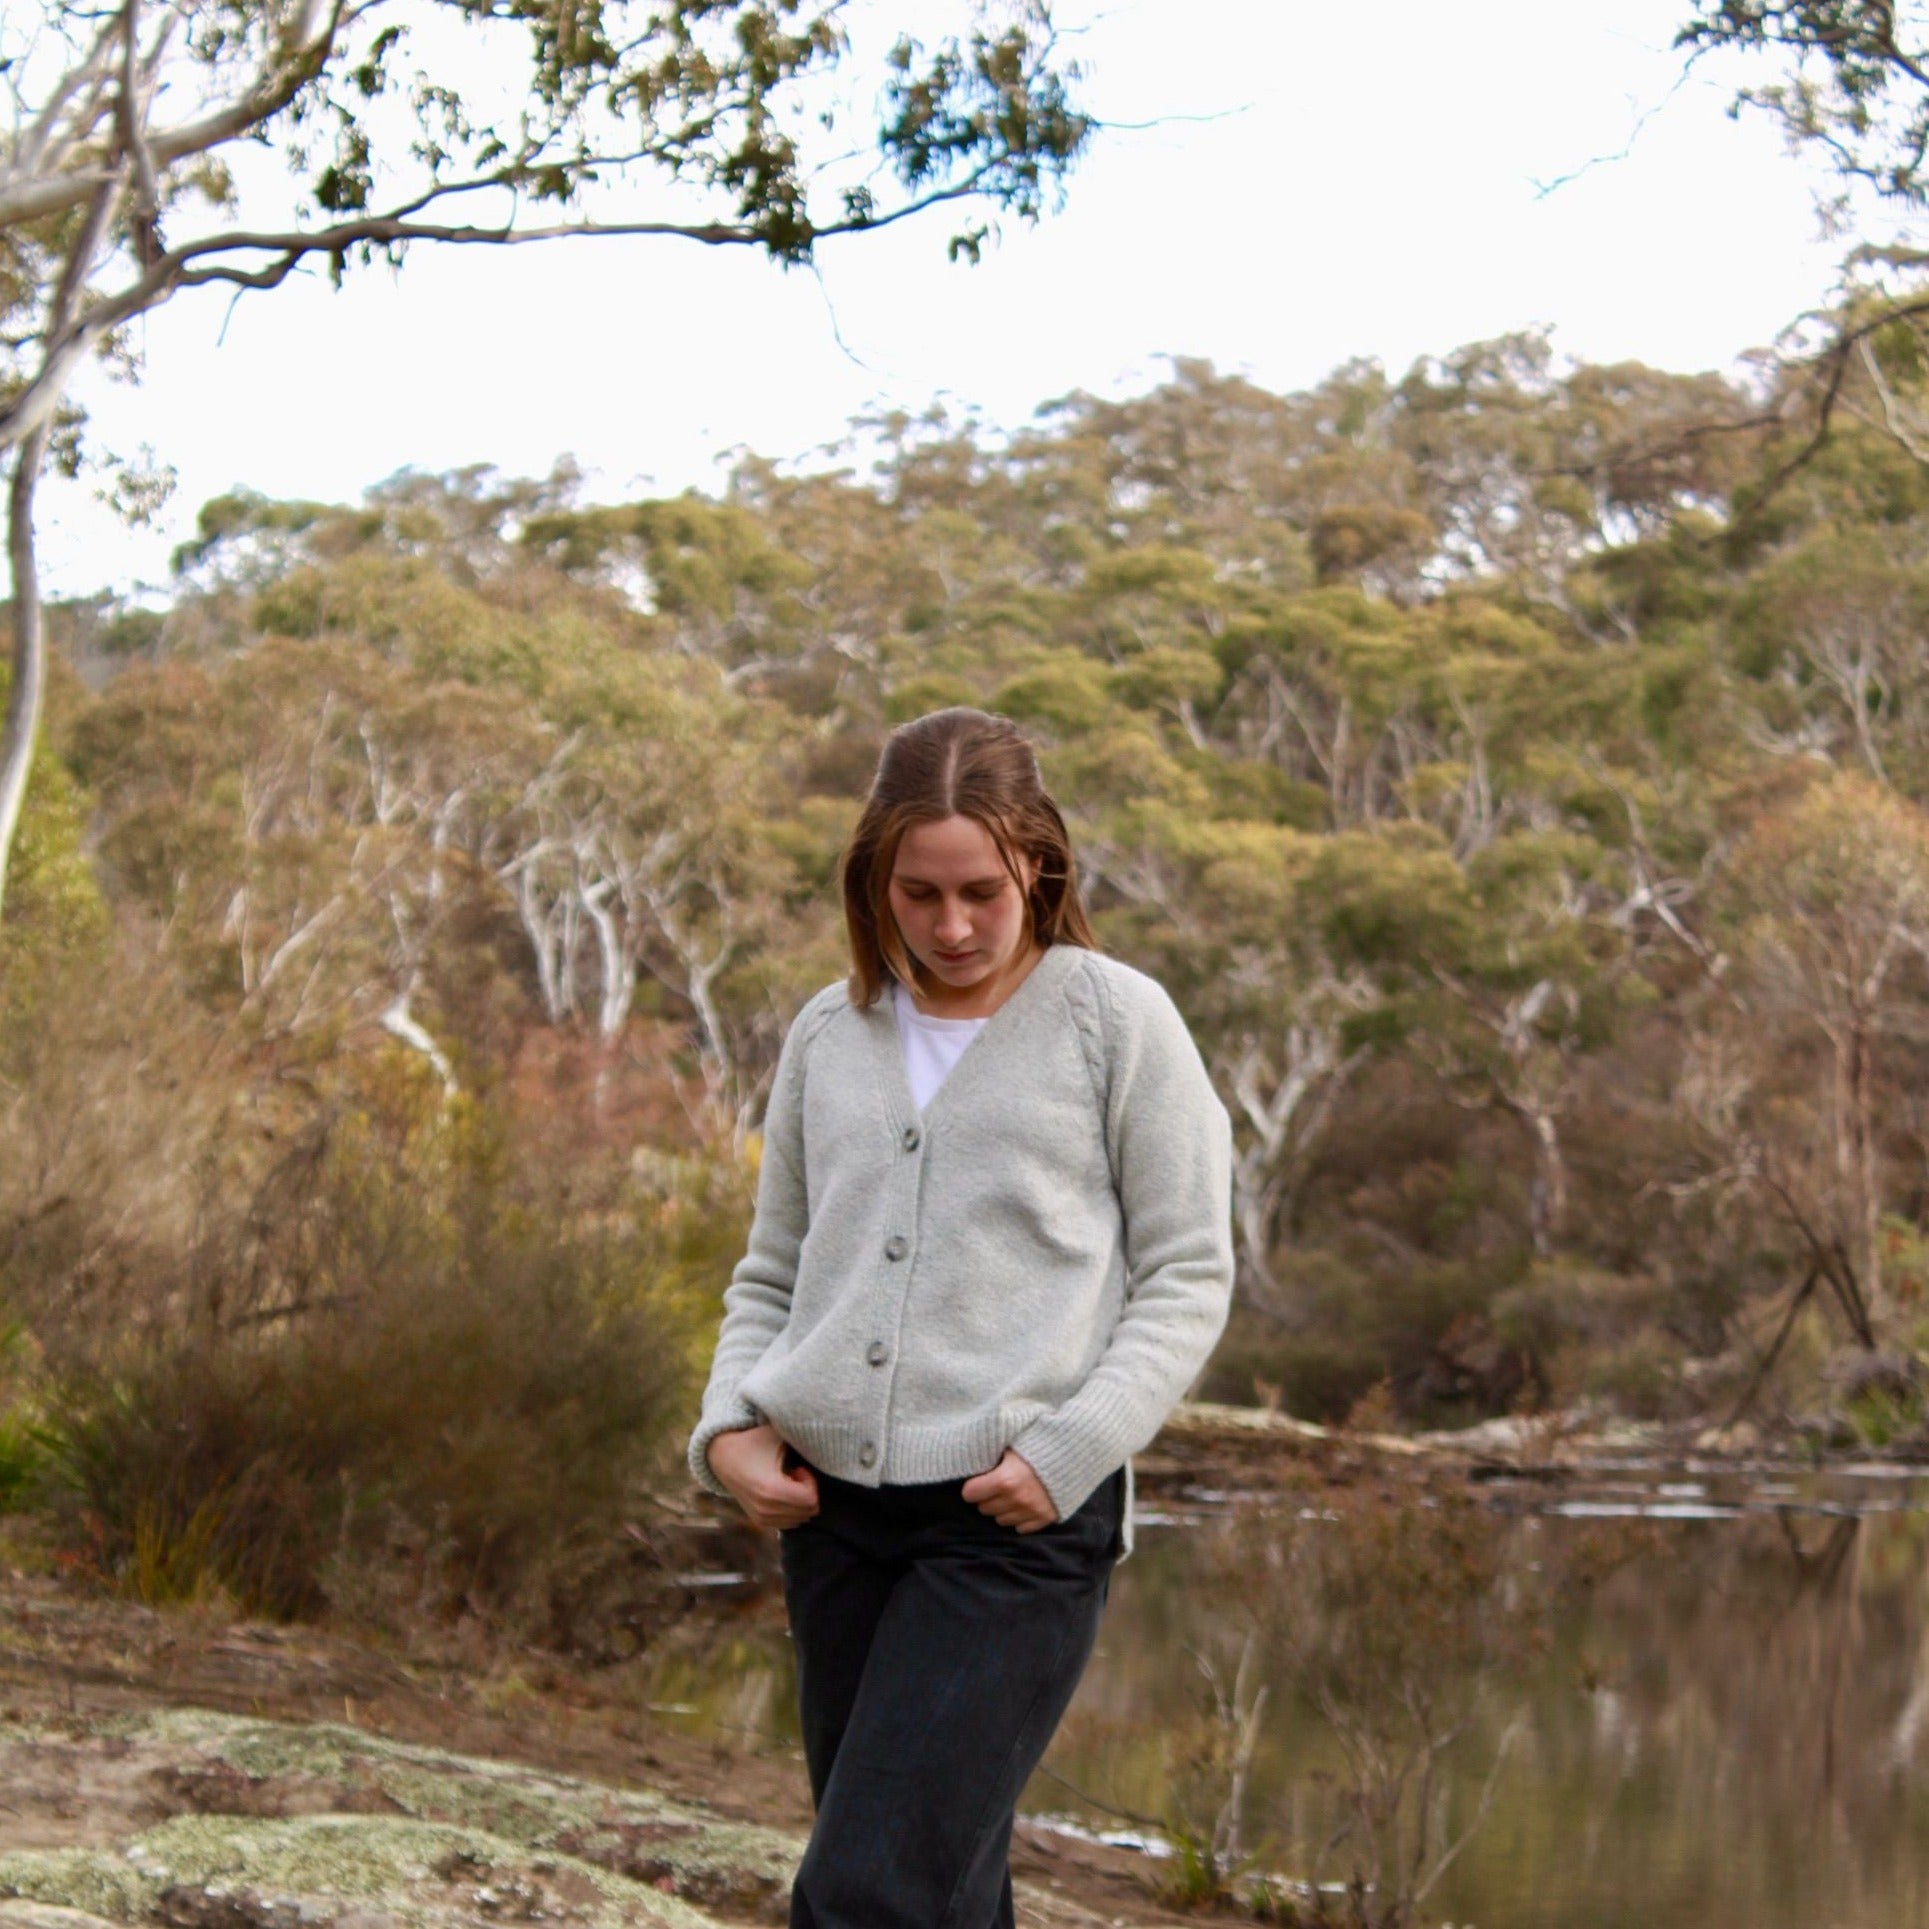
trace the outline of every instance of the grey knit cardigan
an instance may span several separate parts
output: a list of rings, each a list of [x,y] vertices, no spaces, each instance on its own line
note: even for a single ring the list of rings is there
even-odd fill
[[[841,982],[818,993],[795,1019],[782,1049],[768,1106],[753,1230],[724,1298],[725,1315],[688,1462],[700,1483],[724,1493],[705,1457],[715,1435],[767,1421],[817,1469],[863,1486],[953,1481],[989,1468],[1012,1446],[1035,1470],[1062,1518],[1150,1440],[1202,1365],[1224,1325],[1231,1291],[1230,1124],[1178,1010],[1154,979],[1093,950],[1053,946],[983,1027],[920,1117],[908,1088],[891,1000],[855,1007]]]

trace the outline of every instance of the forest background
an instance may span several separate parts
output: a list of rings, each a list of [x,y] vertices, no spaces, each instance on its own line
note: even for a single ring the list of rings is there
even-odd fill
[[[1394,374],[1363,361],[1291,395],[1186,360],[1137,397],[1066,396],[1008,435],[938,411],[859,423],[866,460],[809,473],[745,456],[718,495],[589,505],[574,475],[403,474],[354,506],[233,495],[207,504],[163,606],[84,597],[53,605],[47,719],[0,921],[0,1288],[11,1327],[0,1487],[51,1507],[66,1559],[155,1595],[218,1581],[275,1612],[351,1603],[377,1568],[441,1598],[505,1604],[586,1555],[667,1463],[748,1217],[762,1098],[788,1014],[842,969],[834,865],[887,729],[937,704],[982,703],[1024,723],[1070,816],[1103,942],[1171,988],[1236,1120],[1237,1309],[1202,1390],[1327,1421],[1442,1426],[1518,1411],[1706,1424],[1748,1414],[1820,1445],[1920,1435],[1928,1344],[1929,484],[1913,425],[1929,368],[1908,300],[1888,285],[1849,296],[1820,341],[1743,379],[1565,362],[1533,332],[1473,345]]]

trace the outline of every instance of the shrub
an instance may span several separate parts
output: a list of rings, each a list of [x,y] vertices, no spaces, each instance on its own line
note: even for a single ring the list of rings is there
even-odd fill
[[[23,1323],[15,1322],[0,1329],[0,1514],[15,1512],[29,1504],[42,1485],[48,1458],[48,1433],[36,1399],[38,1374],[37,1352]]]
[[[15,1511],[37,1490],[46,1467],[48,1443],[44,1429],[24,1414],[14,1411],[0,1412],[0,1514]]]
[[[1634,1335],[1621,1345],[1588,1361],[1583,1382],[1588,1395],[1607,1401],[1618,1412],[1636,1420],[1657,1420],[1676,1416],[1685,1406],[1687,1395],[1682,1374],[1686,1356],[1678,1343],[1665,1333],[1647,1332]]]
[[[1339,1420],[1370,1387],[1386,1379],[1385,1358],[1370,1338],[1353,1332],[1287,1331],[1248,1308],[1237,1306],[1200,1384],[1201,1397],[1235,1404],[1274,1405],[1296,1417],[1322,1421]]]
[[[251,1202],[203,1233],[187,1303],[158,1308],[110,1344],[69,1343],[53,1366],[52,1420],[68,1534],[105,1577],[150,1601],[221,1589],[252,1612],[304,1616],[325,1607],[358,1561],[401,1561],[415,1571],[430,1602],[498,1611],[527,1596],[548,1569],[617,1527],[685,1416],[697,1337],[709,1321],[710,1245],[735,1233],[715,1175],[693,1165],[668,1192],[510,1161],[486,1121],[451,1110],[406,1081],[330,1110],[274,1167]]]
[[[1339,1423],[1369,1390],[1389,1383],[1403,1418],[1433,1423],[1482,1417],[1496,1405],[1445,1399],[1436,1388],[1438,1351],[1455,1329],[1484,1313],[1506,1276],[1451,1259],[1404,1253],[1395,1258],[1362,1239],[1306,1248],[1281,1257],[1282,1279],[1267,1305],[1241,1300],[1201,1384],[1202,1397],[1237,1403],[1276,1404],[1300,1418]]]

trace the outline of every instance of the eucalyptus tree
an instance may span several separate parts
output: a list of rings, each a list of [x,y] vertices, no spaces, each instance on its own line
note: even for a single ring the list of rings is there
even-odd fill
[[[12,127],[0,140],[0,458],[8,462],[13,669],[0,763],[0,886],[29,771],[46,682],[32,511],[45,460],[74,461],[78,417],[68,397],[77,369],[92,354],[130,355],[130,324],[187,289],[273,290],[310,260],[339,278],[352,264],[399,260],[421,244],[515,246],[586,236],[673,237],[803,263],[823,239],[871,231],[950,204],[953,257],[975,258],[998,215],[1036,219],[1091,134],[1044,0],[957,0],[923,44],[906,32],[874,64],[856,62],[841,0],[30,0],[0,20],[0,76]]]
[[[1770,1140],[1808,1133],[1822,1148],[1811,1184],[1823,1228],[1879,1336],[1895,1336],[1899,1310],[1885,1266],[1884,1215],[1898,1192],[1885,1125],[1884,1083],[1900,1041],[1921,1041],[1925,958],[1929,958],[1929,820],[1920,807],[1858,775],[1839,772],[1807,786],[1792,803],[1763,817],[1738,855],[1729,889],[1736,918],[1741,987],[1758,1033],[1782,1034],[1798,1088],[1807,1065],[1799,1049],[1806,1038],[1826,1046],[1822,1064],[1808,1072],[1814,1098],[1804,1107],[1773,1087],[1774,1060],[1757,1046],[1761,1091],[1751,1109],[1757,1132]]]
[[[1929,176],[1929,12],[1890,0],[1695,0],[1676,40],[1695,55],[1719,49],[1753,56],[1769,70],[1766,78],[1740,89],[1736,103],[1771,115],[1794,145],[1814,153],[1836,185],[1827,210],[1841,229],[1878,221],[1888,229],[1882,238],[1856,247],[1847,259],[1846,296],[1834,315],[1801,331],[1799,348],[1763,422],[1800,417],[1769,482],[1777,484],[1814,457],[1846,416],[1874,423],[1921,461],[1929,460],[1929,390],[1922,377],[1929,354]]]
[[[1775,55],[1785,70],[1783,76],[1743,90],[1742,101],[1776,116],[1793,137],[1823,145],[1842,176],[1912,210],[1929,209],[1929,21],[1919,6],[1894,4],[1894,0],[1696,0],[1676,40],[1696,52],[1722,47]]]
[[[178,657],[120,676],[79,727],[79,760],[99,794],[105,865],[202,953],[201,981],[232,986],[255,1028],[292,1039],[325,1025],[337,1040],[376,1025],[454,1075],[446,1045],[474,1032],[460,951],[486,929],[519,925],[542,1014],[552,1026],[584,1025],[598,1045],[600,1096],[640,997],[686,1008],[701,1125],[745,1132],[770,1064],[775,1003],[793,989],[774,961],[787,956],[794,866],[822,841],[806,822],[787,840],[773,829],[795,814],[795,729],[784,710],[732,689],[733,605],[748,582],[781,592],[786,561],[739,512],[693,500],[579,512],[567,508],[567,477],[526,484],[468,472],[391,479],[356,509],[232,496],[207,505],[171,633]],[[576,578],[640,535],[652,610]]]
[[[1565,1233],[1571,1182],[1566,1136],[1586,1058],[1610,1042],[1623,992],[1627,946],[1611,914],[1624,896],[1616,854],[1584,832],[1563,827],[1508,831],[1461,864],[1432,827],[1410,823],[1375,831],[1354,830],[1323,840],[1305,897],[1317,913],[1328,955],[1375,985],[1386,1008],[1382,1032],[1455,1103],[1470,1111],[1499,1113],[1516,1125],[1530,1157],[1527,1227],[1535,1256],[1551,1255]]]
[[[1292,1325],[1304,1310],[1289,1298],[1276,1269],[1275,1256],[1289,1243],[1300,1198],[1336,1110],[1368,1060],[1385,1001],[1370,972],[1338,964],[1321,928],[1319,839],[1284,827],[1233,821],[1179,832],[1190,852],[1198,902],[1210,913],[1211,945],[1186,985],[1188,1015],[1200,1031],[1211,1070],[1234,1115],[1233,1217],[1246,1296],[1275,1318]]]
[[[792,809],[792,735],[783,719],[728,692],[710,665],[637,654],[626,664],[610,651],[548,703],[561,723],[506,823],[498,874],[513,892],[550,1023],[588,1020],[608,1068],[647,981],[690,1010],[693,1053],[708,1123],[740,1139],[749,1130],[772,1059],[770,1000],[733,981],[752,963],[773,977],[786,949],[794,851],[775,829]],[[801,826],[790,844],[812,841]]]
[[[1920,532],[1905,525],[1901,530],[1825,528],[1757,571],[1734,607],[1732,651],[1750,726],[1762,746],[1781,756],[1859,766],[1874,780],[1920,800],[1929,794],[1929,649],[1922,630],[1929,607],[1929,573],[1922,560]]]
[[[422,996],[472,935],[510,842],[519,773],[536,754],[534,725],[511,695],[430,680],[347,641],[275,638],[209,669],[169,663],[124,675],[77,729],[75,755],[100,805],[100,856],[117,889],[145,901],[169,934],[168,953],[256,1042],[345,1041],[372,1027],[422,1054],[451,1090],[456,1076],[450,1055],[424,1018]]]
[[[1682,376],[1629,364],[1560,366],[1545,333],[1531,332],[1473,344],[1417,363],[1398,386],[1389,437],[1413,467],[1417,501],[1439,533],[1435,578],[1507,579],[1521,596],[1604,643],[1632,641],[1624,618],[1595,624],[1569,588],[1576,565],[1612,544],[1657,533],[1687,511],[1721,512],[1747,453],[1745,438],[1711,431],[1744,413],[1744,396],[1719,376]]]

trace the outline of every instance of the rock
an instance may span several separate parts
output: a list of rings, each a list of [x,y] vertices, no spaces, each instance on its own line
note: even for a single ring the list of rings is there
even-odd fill
[[[387,1740],[350,1727],[269,1722],[196,1710],[106,1721],[92,1732],[0,1723],[0,1744],[30,1742],[46,1769],[82,1784],[108,1760],[126,1784],[179,1811],[158,1826],[135,1829],[114,1842],[0,1854],[0,1910],[0,1929],[73,1929],[138,1921],[178,1929],[450,1929],[459,1924],[558,1924],[580,1929],[704,1929],[709,1903],[743,1914],[778,1915],[802,1844],[782,1832],[731,1822],[660,1796]]]
[[[1693,1443],[1696,1451],[1729,1455],[1746,1455],[1758,1451],[1761,1444],[1760,1430],[1753,1424],[1744,1420],[1727,1427],[1707,1427],[1696,1435]]]
[[[117,1929],[108,1919],[81,1910],[19,1897],[0,1898],[0,1929]]]

